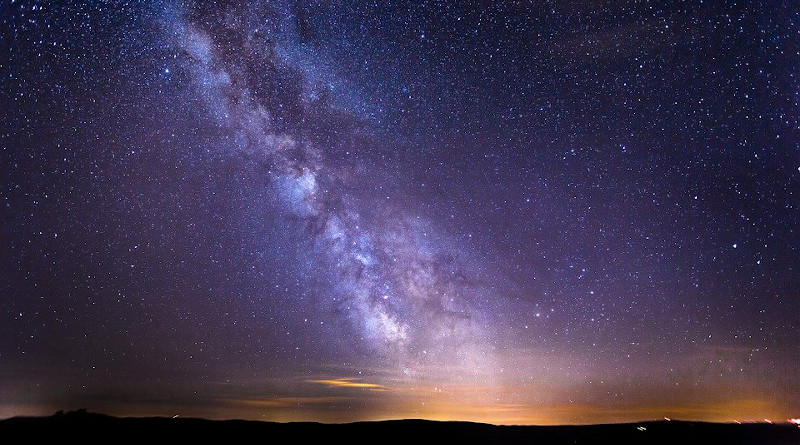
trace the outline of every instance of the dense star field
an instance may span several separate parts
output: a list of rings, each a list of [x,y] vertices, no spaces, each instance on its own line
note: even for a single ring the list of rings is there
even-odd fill
[[[671,418],[722,421],[799,417],[800,405],[800,2],[748,1],[287,2],[260,1],[46,2],[2,0],[0,34],[0,200],[0,418],[83,407],[118,415],[168,415],[332,422],[413,417],[527,424],[592,423]]]

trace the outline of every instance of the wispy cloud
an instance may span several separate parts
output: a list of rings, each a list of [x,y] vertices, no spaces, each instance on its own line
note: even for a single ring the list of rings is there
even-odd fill
[[[360,379],[352,378],[336,378],[334,379],[329,379],[307,380],[311,383],[326,385],[331,387],[354,388],[361,388],[380,391],[388,391],[390,388],[386,386],[374,383],[361,382]]]

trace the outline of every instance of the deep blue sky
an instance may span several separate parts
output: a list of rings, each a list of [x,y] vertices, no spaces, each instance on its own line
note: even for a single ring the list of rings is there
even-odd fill
[[[573,2],[162,2],[140,3],[3,1],[0,39],[1,186],[0,303],[0,417],[80,407],[115,413],[332,421],[403,417],[451,418],[507,423],[590,423],[666,416],[714,420],[797,416],[800,294],[800,84],[800,8],[792,2],[577,1]]]

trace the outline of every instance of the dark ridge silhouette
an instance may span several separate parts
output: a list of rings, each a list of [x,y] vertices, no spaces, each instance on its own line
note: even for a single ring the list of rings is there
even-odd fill
[[[800,428],[790,424],[729,424],[681,421],[653,421],[623,424],[576,426],[503,426],[466,422],[445,422],[421,420],[406,420],[328,424],[308,422],[281,423],[237,420],[217,421],[194,418],[120,418],[80,410],[64,413],[60,411],[51,417],[18,417],[0,421],[0,438],[24,438],[25,442],[38,443],[42,440],[53,440],[57,443],[106,443],[175,440],[184,443],[195,440],[212,443],[217,442],[256,441],[260,443],[338,443],[350,444],[365,443],[404,443],[412,445],[427,443],[480,444],[755,444],[763,445],[782,444],[800,445]]]

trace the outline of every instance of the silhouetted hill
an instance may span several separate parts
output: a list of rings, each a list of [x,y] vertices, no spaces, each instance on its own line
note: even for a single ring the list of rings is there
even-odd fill
[[[0,437],[19,437],[36,444],[41,440],[50,440],[59,442],[98,443],[178,440],[184,443],[197,440],[234,442],[255,440],[259,443],[327,443],[331,441],[348,444],[361,443],[403,443],[414,445],[425,443],[482,444],[752,444],[766,445],[777,444],[800,444],[800,428],[787,424],[727,424],[675,421],[663,421],[622,424],[582,426],[501,426],[464,422],[442,422],[419,420],[407,420],[337,424],[324,424],[307,422],[279,423],[235,420],[221,421],[187,418],[118,418],[81,410],[47,417],[20,417],[0,421]]]

